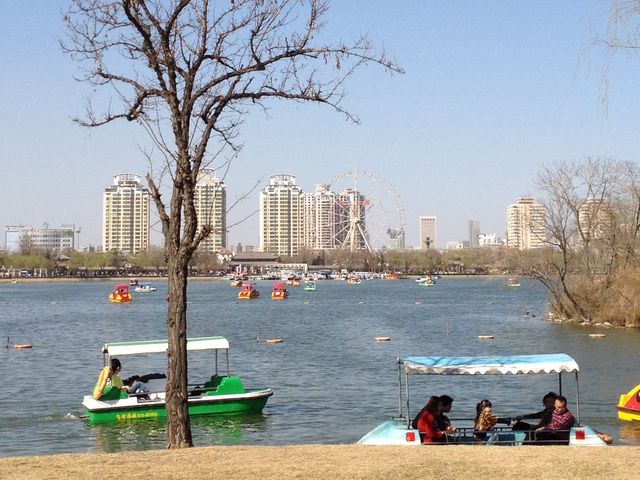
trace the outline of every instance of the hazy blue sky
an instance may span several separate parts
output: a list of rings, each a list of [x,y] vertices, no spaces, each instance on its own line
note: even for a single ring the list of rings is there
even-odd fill
[[[360,115],[362,125],[352,125],[330,109],[307,105],[275,104],[268,115],[256,110],[247,121],[242,137],[245,147],[226,178],[229,203],[257,181],[277,172],[294,174],[305,191],[354,168],[371,172],[388,182],[401,197],[406,215],[407,245],[418,246],[418,216],[437,215],[439,247],[449,240],[465,240],[468,219],[480,219],[482,232],[505,234],[507,205],[524,194],[536,195],[534,179],[541,166],[560,160],[577,160],[590,155],[637,161],[640,144],[638,128],[640,61],[619,56],[609,65],[608,109],[602,106],[605,51],[592,41],[606,32],[609,2],[594,0],[487,1],[469,0],[410,1],[334,0],[325,36],[348,39],[366,31],[375,43],[384,46],[406,70],[405,76],[390,76],[371,66],[349,82],[345,106]],[[82,228],[80,243],[101,244],[102,193],[117,172],[146,173],[147,166],[137,147],[139,131],[124,123],[91,130],[72,125],[71,116],[81,113],[88,87],[73,80],[78,67],[61,52],[57,42],[64,34],[62,15],[66,1],[34,0],[26,2],[3,1],[0,28],[2,35],[0,89],[0,226],[75,223]],[[258,219],[256,215],[229,232],[229,244],[258,244]],[[230,223],[259,208],[257,191],[231,213]],[[154,243],[160,243],[159,233],[154,233]]]

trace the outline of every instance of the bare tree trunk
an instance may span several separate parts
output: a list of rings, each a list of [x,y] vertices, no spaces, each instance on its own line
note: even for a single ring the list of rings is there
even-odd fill
[[[167,442],[168,448],[181,448],[193,446],[188,410],[188,368],[186,344],[187,340],[187,280],[188,262],[185,256],[176,251],[176,254],[170,254],[168,261],[168,307],[167,322],[168,338],[168,375],[166,389],[166,405],[167,413],[171,412],[167,419]]]

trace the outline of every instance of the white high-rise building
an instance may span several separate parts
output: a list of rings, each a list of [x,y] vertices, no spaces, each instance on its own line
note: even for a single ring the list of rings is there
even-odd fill
[[[150,191],[142,185],[139,176],[132,174],[119,174],[114,177],[113,185],[106,188],[103,197],[103,248],[104,252],[113,251],[134,254],[148,249],[149,245],[150,215]]]
[[[340,227],[336,213],[336,194],[330,190],[328,185],[320,184],[316,185],[315,196],[315,206],[313,214],[313,223],[315,226],[315,237],[313,241],[313,248],[318,249],[332,249],[336,248],[336,235],[337,231]]]
[[[546,238],[545,229],[545,210],[543,205],[535,202],[533,198],[526,197],[522,197],[514,204],[510,205],[507,209],[507,246],[511,248],[516,248],[524,250],[544,247]]]
[[[199,175],[195,188],[194,201],[198,223],[197,236],[205,225],[211,226],[211,232],[199,245],[198,250],[202,252],[215,253],[226,247],[226,189],[225,185],[219,178],[215,177],[213,169],[202,169]]]
[[[322,184],[317,184],[314,193],[304,193],[304,210],[303,214],[304,230],[303,234],[304,238],[303,243],[305,248],[320,250],[321,249],[331,249],[336,248],[336,229],[340,227],[337,223],[336,210],[336,194],[330,190],[328,185]]]
[[[303,229],[304,193],[296,184],[295,176],[284,174],[270,176],[270,181],[260,194],[260,248],[262,252],[268,252],[286,256],[292,256],[298,254],[303,246]]]
[[[419,216],[419,248],[432,250],[436,248],[437,240],[437,220],[436,216]]]

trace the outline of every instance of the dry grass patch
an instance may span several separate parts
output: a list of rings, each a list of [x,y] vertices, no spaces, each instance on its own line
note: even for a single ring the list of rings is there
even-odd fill
[[[640,465],[640,447],[579,448],[563,447],[497,447],[475,446],[383,447],[349,445],[308,445],[275,447],[209,447],[174,451],[162,450],[108,454],[70,454],[49,456],[0,458],[0,479],[123,479],[191,479],[195,478],[280,479],[334,479],[403,480],[437,478],[480,478],[501,479],[526,478],[567,479],[636,478]]]

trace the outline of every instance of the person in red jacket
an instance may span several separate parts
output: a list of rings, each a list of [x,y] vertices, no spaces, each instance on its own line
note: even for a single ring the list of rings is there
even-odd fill
[[[446,431],[440,430],[438,427],[438,420],[439,416],[442,412],[442,403],[439,396],[431,396],[424,407],[415,418],[412,423],[413,428],[417,428],[419,432],[422,444],[431,443],[441,443],[447,441]]]

